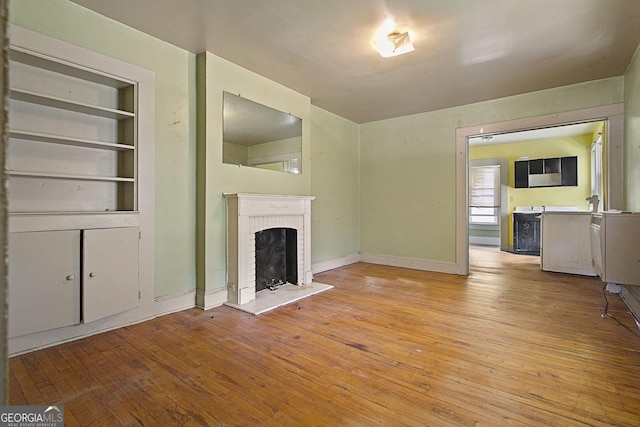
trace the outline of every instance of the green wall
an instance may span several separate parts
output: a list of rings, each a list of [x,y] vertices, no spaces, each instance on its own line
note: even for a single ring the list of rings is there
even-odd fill
[[[248,154],[248,147],[242,145],[225,142],[223,143],[224,161],[225,163],[242,165],[240,164],[247,164],[249,155]]]
[[[634,212],[640,212],[640,52],[640,46],[624,76],[625,126],[625,209]]]
[[[224,211],[222,192],[256,192],[280,194],[309,194],[319,196],[313,203],[313,263],[359,252],[358,232],[358,125],[315,107],[311,116],[309,98],[208,53],[202,55],[201,72],[204,77],[199,89],[209,92],[198,99],[196,77],[197,61],[195,55],[126,26],[65,0],[22,0],[11,2],[10,21],[14,24],[117,58],[153,71],[156,75],[155,112],[156,262],[156,296],[178,295],[196,288],[197,265],[202,277],[201,290],[225,286]],[[222,90],[240,93],[254,100],[284,111],[295,113],[304,120],[303,174],[297,175],[222,164],[221,124]],[[196,162],[202,170],[208,170],[198,194],[196,189]],[[197,147],[196,111],[203,116],[200,132],[205,142]],[[198,247],[196,243],[196,227],[204,231]],[[313,168],[311,162],[311,140],[315,140]],[[201,223],[197,226],[196,218],[198,211]]]
[[[627,208],[640,211],[640,168],[640,60],[637,55],[624,76],[552,89],[442,110],[358,125],[306,103],[306,146],[303,150],[303,174],[294,177],[272,171],[221,164],[221,90],[254,94],[253,98],[271,106],[282,97],[268,95],[278,85],[210,54],[198,66],[195,55],[64,0],[22,0],[10,2],[10,22],[145,68],[156,72],[155,137],[156,201],[156,296],[167,296],[196,289],[196,265],[212,278],[208,288],[224,286],[224,205],[221,193],[241,191],[316,195],[313,203],[313,263],[347,256],[359,252],[450,262],[455,262],[456,240],[455,132],[458,128],[618,103],[626,99],[626,190]],[[196,215],[207,225],[198,251],[209,241],[209,251],[196,258]],[[196,191],[196,162],[211,174],[204,181],[205,187]],[[196,70],[199,66],[205,75],[203,84],[208,96],[197,98]],[[205,116],[200,132],[206,142],[199,147],[197,141],[196,112]]]
[[[359,229],[358,225],[360,220],[359,203],[359,125],[322,109],[312,106],[311,112],[312,158],[314,167],[312,173],[311,194],[317,197],[312,203],[312,256],[315,263],[359,253]]]
[[[310,98],[210,53],[197,54],[198,138],[197,245],[198,289],[206,295],[226,288],[226,208],[223,193],[253,193],[307,195],[311,193],[311,164],[310,145],[311,137]],[[223,91],[238,94],[253,101],[284,112],[290,113],[302,120],[302,174],[292,174],[271,170],[227,164],[223,163],[223,144],[222,123]],[[203,305],[209,307],[208,302]]]
[[[361,253],[450,262],[456,262],[456,129],[461,128],[618,103],[623,101],[623,77],[617,77],[504,98],[437,111],[368,123],[361,125],[360,141],[361,147]]]
[[[195,131],[195,55],[97,14],[65,0],[21,0],[10,2],[10,22],[32,30],[119,59],[155,72],[156,78],[155,109],[155,194],[156,266],[155,276],[156,296],[176,294],[195,289]]]

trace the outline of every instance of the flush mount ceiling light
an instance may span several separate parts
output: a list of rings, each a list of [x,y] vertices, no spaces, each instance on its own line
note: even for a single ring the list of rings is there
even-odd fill
[[[388,19],[378,31],[374,37],[373,44],[382,57],[391,57],[411,52],[411,51],[415,50],[411,42],[410,36],[408,32],[402,32],[395,28],[394,20]]]
[[[486,136],[481,136],[481,142],[486,143],[488,143],[492,141],[493,140],[493,136],[489,135],[484,135]]]

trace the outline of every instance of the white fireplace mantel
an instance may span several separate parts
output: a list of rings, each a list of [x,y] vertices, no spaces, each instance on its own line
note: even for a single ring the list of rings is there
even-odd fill
[[[311,203],[315,196],[297,196],[244,193],[223,193],[226,200],[227,228],[227,280],[228,302],[238,305],[245,304],[252,301],[256,298],[255,267],[255,232],[273,228],[292,228],[297,230],[297,248],[298,286],[312,283],[311,256]]]

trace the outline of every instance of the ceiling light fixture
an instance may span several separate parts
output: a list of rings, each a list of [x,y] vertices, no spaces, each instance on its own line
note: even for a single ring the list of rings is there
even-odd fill
[[[486,143],[488,143],[492,141],[493,140],[493,136],[489,135],[484,135],[486,136],[481,136],[481,142]]]
[[[410,36],[408,32],[402,32],[395,28],[394,20],[387,19],[374,37],[373,44],[382,57],[391,57],[411,52],[415,50],[411,42]]]

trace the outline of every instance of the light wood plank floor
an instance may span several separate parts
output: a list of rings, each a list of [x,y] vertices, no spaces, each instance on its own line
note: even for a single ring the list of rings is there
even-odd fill
[[[334,289],[256,317],[224,306],[207,311],[193,309],[10,359],[10,404],[64,405],[67,425],[143,426],[199,425],[206,426],[372,426],[503,426],[640,426],[640,332],[618,295],[609,295],[609,317],[600,319],[605,303],[599,279],[540,271],[537,257],[506,254],[493,250],[473,249],[471,276],[463,277],[360,263],[316,275],[316,280],[334,285]]]

